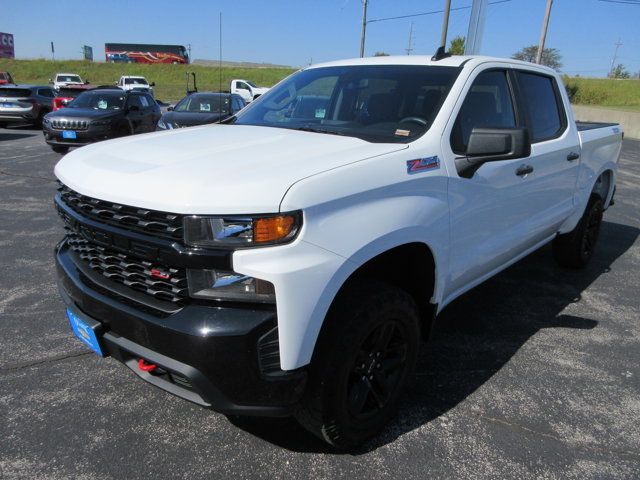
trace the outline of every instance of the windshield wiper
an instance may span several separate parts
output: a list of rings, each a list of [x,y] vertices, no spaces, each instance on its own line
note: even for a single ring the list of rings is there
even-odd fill
[[[346,136],[346,134],[341,132],[324,129],[317,128],[308,126],[304,126],[302,127],[298,127],[293,129],[296,130],[309,132],[320,133],[329,134],[333,135]]]

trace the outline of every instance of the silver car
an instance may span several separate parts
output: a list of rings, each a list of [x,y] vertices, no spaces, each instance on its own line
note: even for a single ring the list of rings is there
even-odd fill
[[[37,126],[41,126],[43,117],[52,110],[52,101],[55,96],[54,90],[48,86],[39,86],[23,85],[11,86],[5,85],[0,87],[0,128],[12,123],[17,124],[31,124]]]

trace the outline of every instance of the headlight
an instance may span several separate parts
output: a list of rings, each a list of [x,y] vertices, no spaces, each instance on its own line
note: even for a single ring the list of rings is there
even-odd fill
[[[274,287],[270,282],[242,275],[235,272],[219,270],[196,270],[188,269],[187,273],[190,296],[195,298],[264,303],[275,303],[275,298]]]
[[[43,118],[42,123],[45,125],[49,125],[51,122],[51,120],[46,116],[44,117]]]
[[[160,119],[157,124],[157,127],[161,129],[169,129],[171,128],[171,124],[167,122],[166,124],[162,119]]]
[[[286,243],[294,239],[300,229],[302,222],[301,211],[292,213],[249,217],[202,217],[196,216],[186,217],[184,221],[185,240],[188,245],[199,247],[243,247],[262,246]]]

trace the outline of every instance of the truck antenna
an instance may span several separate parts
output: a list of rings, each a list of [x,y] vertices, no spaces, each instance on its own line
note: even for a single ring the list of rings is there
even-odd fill
[[[220,123],[222,116],[222,56],[222,12],[219,12],[219,111],[220,117],[217,123]]]
[[[433,61],[438,61],[451,55],[446,52],[446,43],[448,26],[449,20],[449,16],[451,8],[451,0],[445,0],[445,4],[443,24],[440,45],[435,53],[431,59]]]

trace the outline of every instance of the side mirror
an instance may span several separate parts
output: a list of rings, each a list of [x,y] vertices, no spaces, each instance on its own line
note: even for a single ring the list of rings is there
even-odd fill
[[[90,81],[89,80],[85,80],[84,84],[86,85],[90,84]]]
[[[53,84],[54,83],[52,79],[50,77],[49,82],[51,84]]]
[[[150,85],[152,87],[154,87],[156,85],[155,82],[151,82]]]
[[[132,112],[136,112],[140,110],[139,106],[137,105],[131,105],[128,109],[128,111]]]
[[[455,159],[455,164],[459,175],[465,178],[470,178],[484,163],[489,162],[529,157],[531,150],[531,143],[528,130],[524,128],[474,128],[471,133],[466,151],[466,156]]]

